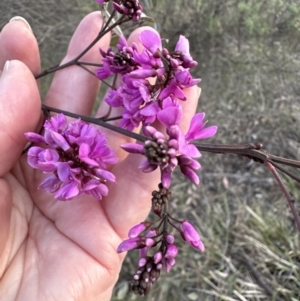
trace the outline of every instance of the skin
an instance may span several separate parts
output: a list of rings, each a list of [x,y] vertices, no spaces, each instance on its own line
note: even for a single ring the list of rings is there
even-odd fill
[[[36,188],[45,176],[27,165],[26,155],[20,156],[25,144],[24,132],[37,131],[41,123],[41,102],[38,85],[33,75],[40,71],[40,58],[37,42],[32,32],[22,20],[9,22],[0,32],[0,67],[3,71],[0,80],[0,243],[0,300],[29,300],[34,301],[71,300],[110,300],[125,254],[117,254],[116,250],[121,241],[127,238],[128,229],[144,220],[148,215],[151,204],[151,191],[157,188],[159,181],[159,172],[144,174],[137,168],[143,158],[137,155],[128,155],[117,146],[130,140],[118,134],[107,132],[108,143],[116,150],[121,160],[112,170],[117,179],[117,184],[109,185],[110,193],[104,200],[98,201],[87,195],[64,202],[55,200],[52,195]],[[73,66],[56,73],[53,81],[45,100],[47,105],[85,115],[90,115],[99,87],[99,81],[78,66]],[[64,61],[68,61],[83,50],[93,40],[101,26],[102,20],[100,13],[94,12],[85,17],[76,30],[70,44]],[[186,90],[188,101],[184,104],[183,119],[181,127],[186,132],[197,105],[200,89],[195,87]],[[99,47],[108,48],[110,35],[107,35],[90,51],[84,56],[83,61],[100,62]],[[141,28],[131,34],[130,41],[138,42],[137,37]],[[107,108],[104,103],[99,107],[98,115],[106,112]],[[4,62],[11,60],[7,70],[3,70]],[[112,117],[119,112],[112,111]]]

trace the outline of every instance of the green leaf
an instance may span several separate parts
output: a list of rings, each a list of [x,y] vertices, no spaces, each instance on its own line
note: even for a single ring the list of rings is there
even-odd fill
[[[140,20],[144,23],[145,22],[152,24],[152,25],[156,23],[155,22],[154,19],[148,16],[144,13],[142,13],[141,16]]]
[[[115,35],[113,35],[111,39],[110,44],[111,47],[115,47],[117,45],[119,38],[119,36]]]

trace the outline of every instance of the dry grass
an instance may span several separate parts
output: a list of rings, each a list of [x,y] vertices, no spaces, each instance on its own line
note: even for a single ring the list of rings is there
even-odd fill
[[[163,274],[148,296],[143,299],[128,293],[128,284],[136,267],[136,255],[131,254],[127,257],[112,300],[208,300],[244,301],[269,300],[300,301],[300,240],[285,200],[272,177],[265,167],[244,158],[203,153],[201,161],[203,168],[200,175],[202,184],[198,187],[189,184],[179,175],[174,179],[172,209],[177,217],[190,219],[200,230],[207,250],[204,254],[200,254],[178,241],[180,248],[177,264],[169,275]],[[249,18],[261,9],[260,19],[255,19],[258,25],[250,32],[246,22],[237,14],[239,1],[176,1],[166,0],[153,12],[162,30],[162,36],[170,38],[170,45],[174,45],[179,34],[184,34],[192,40],[191,52],[200,63],[196,75],[202,78],[202,93],[200,109],[205,111],[210,123],[219,125],[219,132],[213,142],[229,143],[261,142],[267,150],[275,154],[293,158],[300,158],[300,122],[299,45],[296,19],[287,14],[296,1],[291,1],[283,7],[279,7],[280,1],[269,1],[269,7],[257,8],[253,3],[253,11],[247,12]],[[83,15],[95,7],[93,1],[73,0],[42,0],[37,2],[20,0],[12,2],[0,3],[0,27],[11,17],[18,14],[28,19],[40,43],[44,68],[57,63],[62,58],[72,31]],[[300,200],[300,188],[293,182],[285,178],[286,184],[296,200]],[[272,18],[276,19],[271,32],[266,25]],[[170,7],[167,16],[163,5]],[[255,3],[268,3],[263,1]]]

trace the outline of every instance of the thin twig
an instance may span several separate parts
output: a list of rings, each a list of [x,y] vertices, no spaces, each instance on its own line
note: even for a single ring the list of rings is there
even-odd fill
[[[83,65],[78,63],[76,64],[78,65],[93,76],[97,78],[96,74]]]
[[[111,115],[112,108],[110,105],[109,108],[106,114],[100,117],[97,118],[107,122],[111,120],[109,120],[110,113]]]
[[[284,173],[288,176],[290,177],[299,183],[300,183],[300,178],[298,177],[293,173],[282,167],[278,164],[274,162],[271,162],[271,164],[279,170]]]
[[[123,116],[114,116],[116,117],[104,118],[99,118],[107,122],[110,121],[120,120],[122,117]]]
[[[78,61],[77,64],[84,65],[92,66],[97,67],[101,67],[104,65],[102,64],[96,63],[92,63],[88,62]]]
[[[45,70],[35,76],[35,79],[38,79],[44,76],[52,73],[65,68],[76,64],[98,41],[115,27],[120,25],[130,20],[131,19],[127,19],[121,18],[125,16],[122,16],[118,21],[109,27],[104,30],[101,30],[98,34],[96,38],[79,54],[73,59],[61,65],[57,65],[48,69]]]
[[[294,204],[294,200],[285,187],[281,179],[276,170],[275,166],[287,175],[299,182],[298,178],[287,170],[281,167],[276,163],[271,161],[273,160],[277,162],[299,168],[300,166],[300,162],[298,161],[274,156],[261,149],[263,145],[259,144],[234,144],[230,145],[210,144],[201,144],[195,143],[195,146],[201,151],[205,151],[215,153],[230,153],[245,156],[258,162],[266,164],[273,174],[281,189],[285,196],[290,207],[299,231],[300,231],[300,219]],[[50,107],[43,104],[41,108],[45,111],[61,113],[74,118],[79,118],[87,122],[92,123],[119,133],[137,140],[144,143],[148,138],[140,134],[135,133],[111,124],[104,120],[97,118],[89,117]]]
[[[44,110],[50,111],[58,113],[62,113],[67,116],[74,118],[79,118],[87,122],[95,124],[113,131],[119,133],[137,140],[137,141],[144,142],[149,139],[144,136],[139,134],[138,134],[108,123],[107,122],[100,119],[96,118],[89,117],[74,113],[51,107],[44,104],[42,104],[43,111]]]
[[[231,145],[225,144],[208,144],[194,143],[195,146],[201,151],[213,153],[221,153],[236,154],[241,155],[262,163],[271,162],[275,162],[295,167],[300,169],[300,161],[275,156],[269,153],[262,149],[262,144],[229,144]]]
[[[300,231],[300,220],[299,216],[295,207],[295,201],[287,190],[282,181],[276,169],[271,162],[266,162],[267,167],[268,167],[273,174],[280,187],[286,198],[291,210],[295,221],[299,231]]]

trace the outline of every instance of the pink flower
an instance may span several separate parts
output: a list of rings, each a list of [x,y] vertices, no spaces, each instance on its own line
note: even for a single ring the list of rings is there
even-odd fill
[[[135,237],[137,238],[132,238],[122,241],[122,243],[118,246],[117,251],[119,253],[127,251],[134,249],[139,249],[152,246],[155,244],[155,240],[151,238],[141,237]]]
[[[129,230],[128,237],[131,238],[135,238],[139,236],[142,232],[148,229],[151,225],[151,223],[147,222],[143,222],[141,223],[136,225]]]
[[[136,44],[129,46],[125,38],[121,36],[117,45],[117,52],[114,52],[110,47],[106,53],[100,49],[101,54],[103,58],[103,66],[97,69],[97,78],[104,79],[111,75],[118,73],[122,75],[122,82],[119,88],[115,91],[110,91],[105,100],[110,106],[122,108],[122,119],[119,126],[131,130],[141,125],[146,126],[153,124],[157,119],[162,123],[166,123],[168,127],[179,124],[181,117],[182,108],[179,100],[187,101],[183,88],[194,86],[199,83],[200,79],[194,79],[190,73],[190,68],[194,67],[197,63],[193,60],[189,52],[189,42],[185,37],[180,36],[174,52],[170,52],[166,49],[162,47],[162,40],[158,33],[153,30],[144,30],[139,34],[139,39],[144,48],[139,54]],[[130,5],[132,12],[138,1],[126,1],[119,3],[113,1],[115,8],[119,11],[127,10],[123,6]],[[148,77],[156,77],[156,84],[150,84]]]
[[[187,221],[183,221],[180,228],[181,230],[181,234],[183,239],[191,246],[196,249],[202,251],[200,252],[204,252],[205,248],[200,238],[200,236],[193,226]]]
[[[55,199],[68,200],[78,195],[85,193],[100,199],[108,194],[108,189],[105,183],[106,181],[115,182],[115,176],[110,172],[106,170],[107,166],[114,164],[119,160],[114,153],[106,144],[106,136],[93,126],[86,124],[80,120],[72,121],[67,126],[67,119],[62,113],[46,121],[44,125],[45,131],[43,136],[35,133],[25,133],[26,138],[30,141],[36,143],[44,143],[47,147],[32,146],[28,152],[28,162],[33,168],[38,169],[46,173],[52,174],[43,180],[39,187],[48,192],[55,192]]]
[[[183,134],[177,125],[181,111],[173,102],[171,98],[166,98],[163,105],[164,107],[158,114],[159,121],[167,127],[167,133],[169,137],[158,131],[153,127],[147,125],[144,129],[144,133],[149,139],[143,145],[135,143],[129,143],[121,145],[121,148],[131,153],[141,154],[146,156],[146,160],[141,163],[139,167],[145,173],[151,172],[160,167],[161,171],[161,182],[165,188],[169,188],[171,183],[171,174],[178,165],[182,173],[191,181],[195,184],[199,184],[199,178],[195,171],[199,170],[201,167],[200,163],[193,158],[201,158],[201,154],[195,145],[190,142],[196,139],[204,139],[209,138],[215,135],[217,130],[217,126],[212,126],[205,128],[206,123],[203,120],[206,114],[200,112],[194,116],[191,121],[190,127],[186,135]]]
[[[127,15],[135,21],[137,21],[139,20],[143,10],[143,8],[140,4],[138,0],[132,0],[120,1],[116,1],[114,0],[113,2],[113,6],[115,10],[119,12],[121,14]]]

